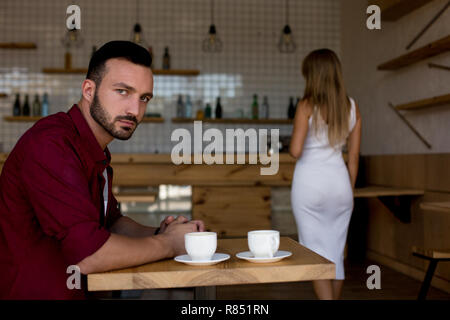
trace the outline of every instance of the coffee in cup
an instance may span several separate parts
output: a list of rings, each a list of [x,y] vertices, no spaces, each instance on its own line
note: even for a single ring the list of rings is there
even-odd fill
[[[207,261],[211,259],[215,252],[217,247],[217,234],[214,232],[193,232],[185,234],[185,248],[187,253],[192,261]]]
[[[279,231],[273,230],[256,230],[248,232],[248,245],[251,252],[255,258],[273,258],[274,254],[278,251],[280,240],[280,236]]]

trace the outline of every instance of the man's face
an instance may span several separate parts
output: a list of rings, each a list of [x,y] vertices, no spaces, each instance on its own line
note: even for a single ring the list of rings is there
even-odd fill
[[[131,137],[137,126],[142,120],[146,110],[147,104],[153,95],[153,77],[150,68],[135,64],[123,59],[111,59],[106,62],[105,73],[100,85],[96,88],[93,100],[90,106],[90,113],[93,119],[109,133],[113,137],[122,140],[127,140]]]

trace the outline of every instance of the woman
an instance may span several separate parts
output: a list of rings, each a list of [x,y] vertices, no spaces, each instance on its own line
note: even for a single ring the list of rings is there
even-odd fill
[[[303,61],[302,70],[306,83],[303,99],[298,103],[294,123],[290,147],[290,154],[297,159],[292,185],[291,200],[298,230],[299,242],[306,247],[336,264],[336,280],[321,280],[313,281],[314,291],[319,299],[339,299],[342,289],[344,277],[344,251],[349,223],[353,207],[353,192],[358,168],[361,128],[361,120],[358,107],[354,100],[348,97],[344,86],[340,62],[336,54],[328,49],[320,49],[310,53]],[[348,138],[348,169],[342,157],[342,148]]]

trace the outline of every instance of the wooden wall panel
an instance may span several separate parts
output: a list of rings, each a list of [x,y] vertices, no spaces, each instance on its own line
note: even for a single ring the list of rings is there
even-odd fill
[[[248,231],[259,229],[271,229],[271,212],[270,191],[270,187],[256,187],[252,188],[244,187],[193,187],[192,201],[193,203],[192,211],[193,219],[200,219],[205,222],[206,228],[217,233],[219,237],[246,237]]]
[[[443,191],[450,192],[450,154],[431,154],[426,156],[426,189],[433,191]]]
[[[441,249],[450,247],[450,212],[443,212],[420,209],[423,218],[424,240],[424,248],[434,248]],[[450,201],[450,193],[427,192],[423,198],[423,202],[431,202]],[[445,279],[450,279],[450,262],[441,263],[440,261],[434,274]]]
[[[283,186],[290,186],[291,183],[296,160],[286,153],[281,153],[279,156],[279,169],[276,175],[261,175],[260,168],[265,167],[260,164],[248,164],[248,155],[246,155],[246,164],[214,165],[199,164],[175,165],[172,163],[170,154],[112,154],[112,166],[114,170],[114,184],[126,186],[156,186],[162,184],[189,185],[245,185],[249,186],[260,185]],[[8,155],[4,153],[0,153],[0,170]]]
[[[381,252],[385,255],[393,257],[395,256],[395,242],[393,241],[395,238],[395,218],[383,204],[377,199],[368,199],[369,219],[368,233],[367,236],[368,246],[372,251]]]
[[[404,187],[421,189],[425,188],[425,167],[426,163],[425,159],[425,155],[421,154],[415,155],[393,155],[371,156],[363,157],[361,161],[365,172],[365,177],[367,184],[400,187]]]
[[[293,174],[294,164],[290,163],[279,163],[279,172],[275,175],[260,175],[260,165],[194,165],[154,164],[129,164],[117,163],[113,165],[114,173],[114,184],[125,186],[154,186],[162,184],[191,185],[230,185],[251,186],[260,185],[283,186],[290,186]]]
[[[369,249],[385,256],[401,261],[406,264],[413,265],[420,269],[424,269],[424,262],[412,256],[411,249],[413,245],[420,246],[424,246],[424,215],[417,206],[421,200],[419,199],[414,203],[411,209],[411,223],[404,223],[400,221],[377,199],[369,199],[369,216],[368,247]]]
[[[450,213],[420,209],[420,202],[429,202],[450,201],[450,154],[433,154],[419,155],[392,155],[363,157],[362,161],[365,167],[365,176],[368,184],[424,189],[424,196],[418,197],[413,201],[411,208],[411,223],[403,223],[396,219],[392,213],[377,199],[368,199],[369,221],[367,240],[368,255],[379,263],[384,264],[418,279],[422,281],[429,262],[413,256],[411,252],[412,245],[428,248],[448,248],[450,244]],[[450,287],[450,267],[448,262],[440,262],[436,270],[433,284],[443,290],[448,291]]]

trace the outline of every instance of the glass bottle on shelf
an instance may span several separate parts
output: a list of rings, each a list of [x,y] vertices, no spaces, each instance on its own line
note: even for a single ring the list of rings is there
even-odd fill
[[[290,102],[288,108],[288,119],[294,119],[295,115],[295,110],[294,101],[293,103],[294,98],[292,97],[290,97]]]
[[[185,110],[185,118],[191,119],[192,117],[192,105],[190,97],[190,95],[187,95],[186,99]]]
[[[266,96],[263,97],[263,102],[261,108],[261,112],[260,112],[262,120],[263,119],[268,119],[269,117],[269,110],[268,97]]]
[[[44,93],[43,97],[42,106],[41,110],[42,114],[43,117],[48,116],[49,112],[49,106],[48,97],[47,93]]]
[[[13,116],[20,116],[21,114],[20,96],[20,95],[17,92],[15,100],[13,107]]]
[[[24,116],[30,116],[30,111],[29,98],[27,93],[25,96],[25,100],[22,111]]]
[[[258,110],[259,108],[257,99],[257,95],[255,94],[253,95],[252,112],[252,119],[258,119]]]
[[[203,120],[204,116],[204,113],[202,100],[198,99],[196,103],[197,108],[196,109],[196,119],[199,120]]]
[[[182,99],[182,95],[179,95],[178,98],[176,110],[176,114],[177,118],[184,118],[185,116],[184,104]]]
[[[35,116],[40,116],[41,114],[41,104],[39,100],[39,95],[37,94],[35,94],[34,100],[32,106],[32,115]]]
[[[165,47],[163,58],[163,63],[162,67],[165,71],[166,70],[170,69],[170,61],[169,48],[167,47]]]
[[[207,103],[205,108],[205,112],[204,115],[205,119],[210,119],[211,117],[212,111],[211,107],[209,103]]]
[[[222,107],[220,101],[220,97],[218,97],[217,100],[215,111],[215,118],[217,119],[221,119],[222,117]]]

